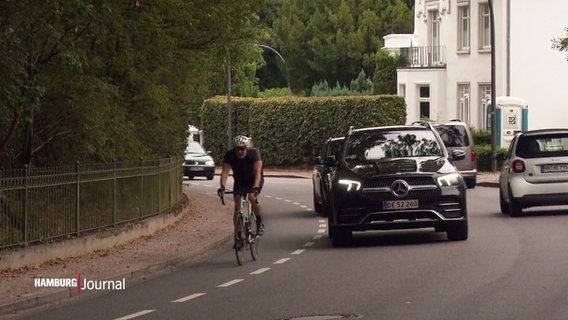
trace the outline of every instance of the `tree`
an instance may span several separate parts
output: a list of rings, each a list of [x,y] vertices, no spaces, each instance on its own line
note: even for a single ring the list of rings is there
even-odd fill
[[[373,80],[374,94],[397,94],[397,67],[403,65],[403,58],[400,56],[392,56],[385,50],[379,50],[376,55],[376,66],[375,73],[373,76]]]
[[[237,92],[254,91],[255,72],[261,62],[261,49],[250,46],[258,37],[257,22],[262,0],[248,0],[235,2],[231,0],[207,1],[194,0],[132,1],[90,1],[56,0],[41,1],[21,0],[0,2],[0,52],[2,56],[0,66],[3,76],[0,81],[0,151],[2,166],[45,165],[72,163],[76,161],[109,161],[116,159],[156,158],[182,152],[186,141],[188,123],[198,124],[197,110],[204,98],[225,93],[227,53],[231,52]]]
[[[374,74],[375,65],[374,55],[383,45],[382,36],[394,32],[411,32],[413,19],[412,12],[402,0],[337,0],[333,1],[323,0],[306,1],[296,0],[281,0],[278,17],[274,21],[274,40],[279,51],[286,57],[291,86],[294,91],[307,91],[311,85],[323,78],[332,83],[336,82],[347,83],[358,75],[363,68],[367,74]]]
[[[560,51],[568,51],[568,28],[565,29],[566,33],[566,37],[562,38],[557,38],[552,41],[553,43],[552,47]],[[568,56],[567,59],[568,61]]]

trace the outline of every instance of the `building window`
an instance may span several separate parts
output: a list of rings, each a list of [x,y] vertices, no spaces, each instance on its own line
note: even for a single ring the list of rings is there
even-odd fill
[[[433,65],[439,63],[440,59],[440,54],[439,50],[440,42],[440,18],[438,10],[431,10],[428,12],[429,14],[428,24],[429,28],[429,47],[430,45],[429,52],[429,65]]]
[[[399,86],[398,95],[402,97],[406,97],[406,85],[404,84],[399,84]]]
[[[458,108],[457,112],[458,118],[467,123],[470,124],[471,120],[470,100],[470,84],[458,84]]]
[[[458,7],[458,51],[465,52],[469,52],[470,48],[470,7],[465,5]]]
[[[480,22],[479,24],[480,28],[479,37],[480,35],[479,43],[480,49],[487,50],[491,50],[491,42],[490,9],[488,3],[481,3],[480,6]]]
[[[480,109],[482,113],[480,118],[483,122],[479,127],[489,131],[491,127],[490,119],[490,115],[488,113],[488,106],[491,99],[491,84],[479,84],[479,95],[480,93],[479,101]]]
[[[419,95],[420,119],[430,119],[430,86],[428,85],[422,85],[424,86],[419,86]]]

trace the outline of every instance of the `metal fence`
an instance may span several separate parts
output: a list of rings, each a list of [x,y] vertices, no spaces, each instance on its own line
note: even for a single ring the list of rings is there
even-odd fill
[[[0,170],[0,249],[4,249],[44,242],[54,239],[80,235],[81,233],[139,220],[168,211],[184,200],[182,188],[183,172],[183,158],[178,156],[159,160],[143,160],[131,162],[115,162],[104,164],[80,164],[68,166],[32,168],[17,170]]]

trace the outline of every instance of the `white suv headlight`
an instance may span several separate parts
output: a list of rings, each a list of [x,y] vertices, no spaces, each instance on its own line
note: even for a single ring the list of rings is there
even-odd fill
[[[459,185],[462,179],[460,174],[456,173],[452,173],[450,174],[444,175],[436,178],[437,184],[442,187],[446,186],[450,186]]]
[[[210,161],[206,161],[205,164],[206,165],[211,166],[209,165],[214,165],[214,161],[212,160],[208,160]]]
[[[354,191],[359,191],[361,188],[361,183],[358,181],[345,179],[341,179],[337,182],[341,185],[346,186],[347,189],[345,190],[349,191],[353,190]]]

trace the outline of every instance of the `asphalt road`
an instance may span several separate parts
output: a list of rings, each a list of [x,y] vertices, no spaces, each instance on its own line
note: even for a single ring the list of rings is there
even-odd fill
[[[311,180],[305,179],[268,178],[262,197],[266,215],[266,234],[261,241],[261,255],[258,261],[237,267],[233,251],[229,248],[204,261],[179,267],[171,272],[136,284],[123,291],[117,291],[42,311],[22,319],[250,319],[440,319],[568,319],[568,277],[566,273],[568,262],[568,213],[565,208],[553,210],[530,209],[531,215],[521,218],[513,218],[500,214],[497,189],[482,187],[468,190],[468,206],[470,218],[470,239],[460,242],[448,242],[445,233],[436,233],[431,230],[378,232],[356,234],[351,246],[334,249],[326,234],[326,221],[312,212]],[[191,182],[209,193],[217,188],[218,180]]]

